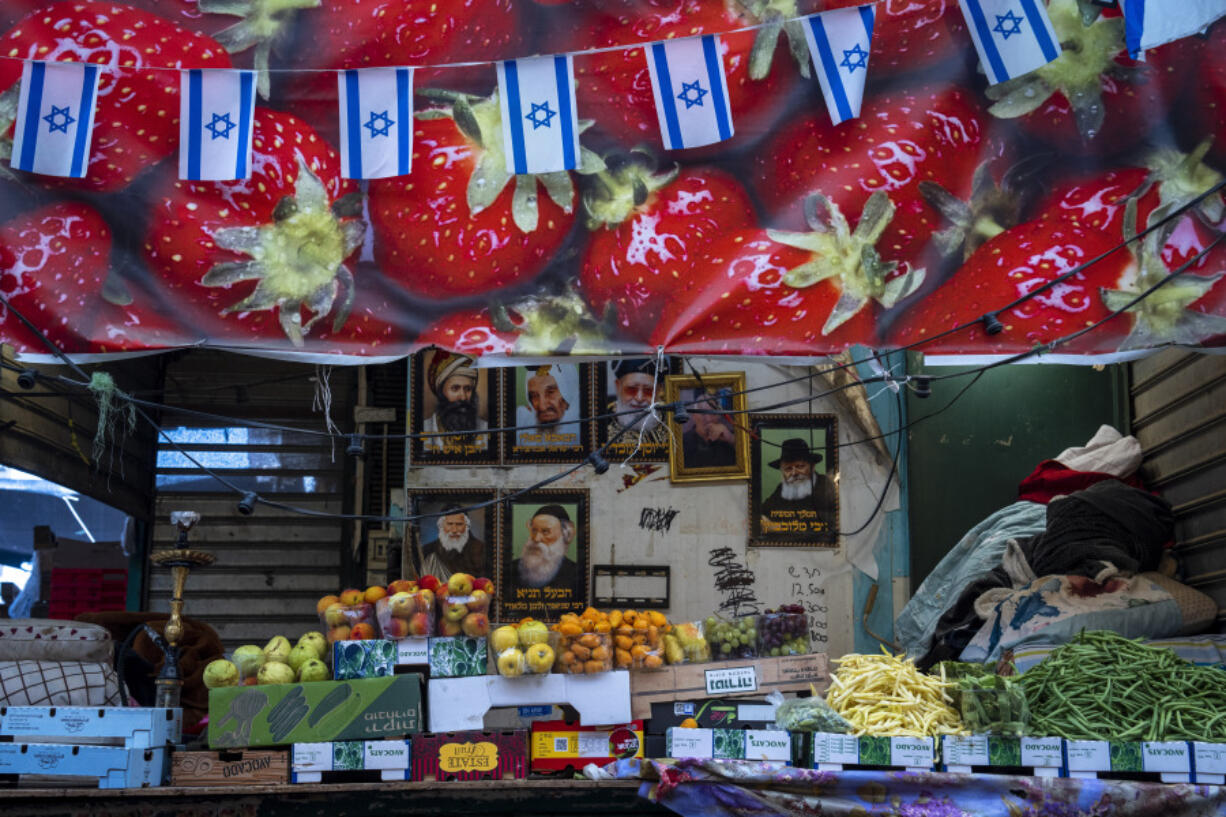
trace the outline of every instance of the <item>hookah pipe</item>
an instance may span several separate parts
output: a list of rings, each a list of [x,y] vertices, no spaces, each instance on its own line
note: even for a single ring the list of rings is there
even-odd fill
[[[206,567],[215,561],[214,555],[208,552],[190,549],[188,545],[188,533],[200,519],[200,513],[189,511],[171,513],[171,521],[178,527],[179,533],[174,548],[153,553],[150,557],[151,563],[172,569],[173,591],[170,603],[170,615],[160,636],[148,623],[144,624],[144,629],[156,646],[163,652],[164,658],[162,668],[155,682],[156,688],[155,707],[179,707],[183,681],[179,665],[181,647],[179,643],[183,633],[182,619],[183,591],[187,577],[193,567]]]

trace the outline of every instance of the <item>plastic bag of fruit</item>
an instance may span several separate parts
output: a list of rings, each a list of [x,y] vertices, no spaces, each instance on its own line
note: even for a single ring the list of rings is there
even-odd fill
[[[779,728],[789,731],[839,733],[849,733],[854,731],[853,726],[841,716],[821,697],[816,692],[811,686],[813,695],[809,697],[783,700],[781,693],[774,692],[767,696],[767,701],[776,704],[775,722]]]
[[[317,610],[329,643],[347,640],[365,640],[377,637],[377,621],[374,601],[377,595],[374,591],[386,592],[383,588],[373,587],[365,591],[354,589],[347,589],[337,596],[333,595],[323,597],[317,604]],[[369,593],[371,601],[366,601]]]
[[[518,623],[499,626],[489,634],[489,648],[494,657],[495,666],[499,674],[505,677],[515,677],[550,673],[555,665],[556,653],[554,645],[557,640],[557,633],[551,633],[544,623],[527,617]]]
[[[703,635],[710,647],[712,660],[719,661],[750,658],[757,657],[758,634],[757,629],[757,616],[750,615],[731,619],[727,619],[716,616],[708,616],[703,623]]]
[[[767,609],[765,613],[758,617],[757,626],[758,642],[757,647],[759,655],[765,657],[772,657],[809,654],[811,650],[809,638],[809,622],[803,606],[798,604],[781,604],[777,610]]]
[[[390,639],[401,639],[411,637],[428,637],[436,634],[436,600],[434,591],[414,586],[414,589],[402,589],[376,601],[375,606],[377,620],[383,637]]]
[[[558,635],[556,671],[573,674],[594,674],[614,670],[613,627],[609,615],[589,607],[581,614],[567,613],[552,628]]]
[[[479,578],[463,573],[453,573],[447,582],[439,587],[437,598],[438,604],[438,619],[437,634],[443,636],[467,636],[477,638],[486,638],[490,632],[489,612],[494,592],[493,581],[487,578]]]
[[[664,639],[672,629],[665,616],[657,610],[637,611],[628,609],[623,611],[614,610],[606,614],[613,637],[615,667],[619,669],[661,669],[666,663],[666,645]]]
[[[701,622],[680,622],[672,625],[670,629],[662,638],[666,663],[670,665],[707,662],[711,660],[711,649],[703,633],[703,626]]]

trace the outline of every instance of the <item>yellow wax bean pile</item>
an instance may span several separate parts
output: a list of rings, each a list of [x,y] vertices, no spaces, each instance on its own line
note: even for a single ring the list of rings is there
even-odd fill
[[[840,666],[832,677],[826,700],[835,711],[853,726],[855,735],[926,737],[944,734],[968,734],[946,690],[955,687],[941,678],[921,674],[912,662],[887,653],[882,655],[849,654],[835,661]]]

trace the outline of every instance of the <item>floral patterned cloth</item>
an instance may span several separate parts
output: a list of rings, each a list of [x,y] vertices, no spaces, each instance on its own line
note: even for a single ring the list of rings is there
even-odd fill
[[[621,761],[605,770],[615,776],[645,778],[640,794],[686,817],[868,817],[872,815],[895,815],[899,817],[1206,817],[1226,814],[1226,787],[1195,785],[997,775],[863,771],[832,772],[776,767],[758,762],[686,759],[672,764]]]

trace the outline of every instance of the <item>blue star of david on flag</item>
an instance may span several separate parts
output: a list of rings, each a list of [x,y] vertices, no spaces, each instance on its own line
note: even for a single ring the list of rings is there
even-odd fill
[[[229,112],[223,115],[214,113],[209,123],[205,125],[205,129],[209,130],[213,139],[221,138],[224,139],[229,139],[230,132],[238,126],[231,121]]]
[[[694,81],[682,84],[683,91],[677,95],[677,98],[684,102],[687,110],[693,107],[701,107],[703,104],[703,99],[709,92],[702,87],[699,80]]]
[[[848,73],[853,72],[857,69],[863,69],[867,70],[868,56],[868,52],[861,48],[860,44],[856,43],[851,49],[844,49],[843,52],[844,57],[840,65],[848,69]]]
[[[255,94],[255,72],[248,70],[214,69],[189,69],[181,73],[180,149],[179,160],[180,178],[191,180],[233,180],[249,177],[254,124]]]
[[[14,126],[10,164],[15,169],[52,176],[80,178],[87,173],[95,111],[94,107],[99,78],[99,66],[80,63],[28,61],[23,65]]]
[[[541,103],[531,103],[531,111],[523,117],[531,122],[534,130],[541,127],[551,127],[552,118],[558,114],[549,107],[548,101]]]
[[[68,133],[68,126],[77,121],[71,115],[69,106],[61,107],[51,105],[51,112],[42,118],[49,124],[50,132],[58,132]]]
[[[1049,18],[1043,0],[958,0],[984,70],[992,86],[1021,76],[1055,60],[1061,53],[1060,44]]]
[[[682,38],[649,44],[644,50],[651,80],[658,122],[664,147],[670,151],[699,147],[730,139],[734,131],[718,35],[706,35],[700,37]]]
[[[387,110],[378,112],[371,111],[368,121],[364,125],[370,132],[372,139],[379,136],[390,137],[390,130],[394,123],[389,117]]]
[[[1005,15],[995,15],[997,23],[993,30],[1001,35],[1002,39],[1007,40],[1013,35],[1022,33],[1022,28],[1023,18],[1015,14],[1013,10],[1009,10]]]
[[[349,179],[380,179],[410,174],[412,161],[413,117],[413,70],[407,67],[381,67],[366,69],[348,69],[337,73],[342,174]]]

